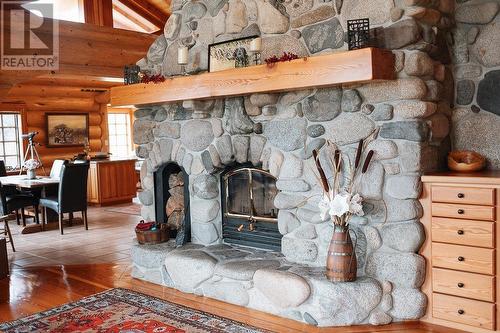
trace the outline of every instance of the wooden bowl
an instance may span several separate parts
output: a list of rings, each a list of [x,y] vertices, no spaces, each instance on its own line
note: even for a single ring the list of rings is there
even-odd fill
[[[480,171],[485,167],[486,163],[486,159],[481,155],[475,152],[471,151],[453,151],[448,154],[448,166],[451,170],[459,172],[469,172]]]

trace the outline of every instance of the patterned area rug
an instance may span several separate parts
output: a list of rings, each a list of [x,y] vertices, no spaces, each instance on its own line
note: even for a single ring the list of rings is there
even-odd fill
[[[116,206],[108,208],[105,209],[105,211],[109,212],[126,214],[131,215],[136,215],[140,216],[141,214],[141,206],[138,204],[133,203],[123,206]]]
[[[38,332],[51,333],[82,332],[131,333],[158,333],[162,332],[175,333],[185,332],[190,333],[259,333],[271,331],[262,330],[240,323],[175,304],[156,298],[125,289],[113,289],[88,297],[76,302],[66,304],[59,307],[10,322],[0,324],[0,331],[8,333],[15,332]]]

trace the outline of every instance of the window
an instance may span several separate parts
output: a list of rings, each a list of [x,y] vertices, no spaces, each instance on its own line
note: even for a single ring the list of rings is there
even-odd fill
[[[13,113],[2,113],[0,116],[0,159],[4,161],[7,169],[12,169],[19,168],[21,164],[21,160],[20,153],[21,155],[20,136],[20,115]]]
[[[110,152],[113,156],[118,157],[126,157],[132,155],[132,149],[130,129],[130,113],[109,113],[108,116],[109,138],[109,142]]]
[[[61,20],[84,23],[84,19],[83,0],[37,0],[32,2],[38,3],[53,4],[53,14],[51,18]],[[35,7],[28,3],[22,6],[36,15],[41,15],[36,9],[36,5]]]

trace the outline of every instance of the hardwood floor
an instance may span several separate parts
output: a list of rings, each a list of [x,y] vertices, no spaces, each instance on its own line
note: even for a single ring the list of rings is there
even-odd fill
[[[41,311],[115,287],[127,288],[200,310],[277,332],[350,333],[376,333],[399,332],[422,333],[457,333],[458,331],[417,322],[409,322],[378,327],[370,326],[362,326],[321,329],[261,312],[178,291],[132,278],[130,274],[131,267],[127,252],[133,237],[133,226],[140,217],[107,211],[106,208],[92,208],[89,213],[90,230],[86,233],[82,226],[69,227],[64,236],[60,236],[57,231],[26,235],[15,234],[15,240],[20,252],[12,256],[11,277],[0,281],[0,322],[7,321]]]

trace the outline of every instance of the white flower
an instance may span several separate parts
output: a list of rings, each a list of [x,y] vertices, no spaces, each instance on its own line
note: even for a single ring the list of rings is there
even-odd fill
[[[24,162],[24,167],[29,170],[33,170],[38,168],[40,165],[39,161],[38,161],[35,159],[29,159]]]
[[[335,216],[340,217],[344,215],[346,213],[350,211],[350,201],[351,197],[349,193],[338,193],[330,203],[330,208],[329,212],[332,217]]]
[[[349,211],[353,214],[357,215],[358,216],[364,216],[364,213],[362,203],[363,199],[359,194],[356,194],[351,198],[350,203],[350,207]]]

